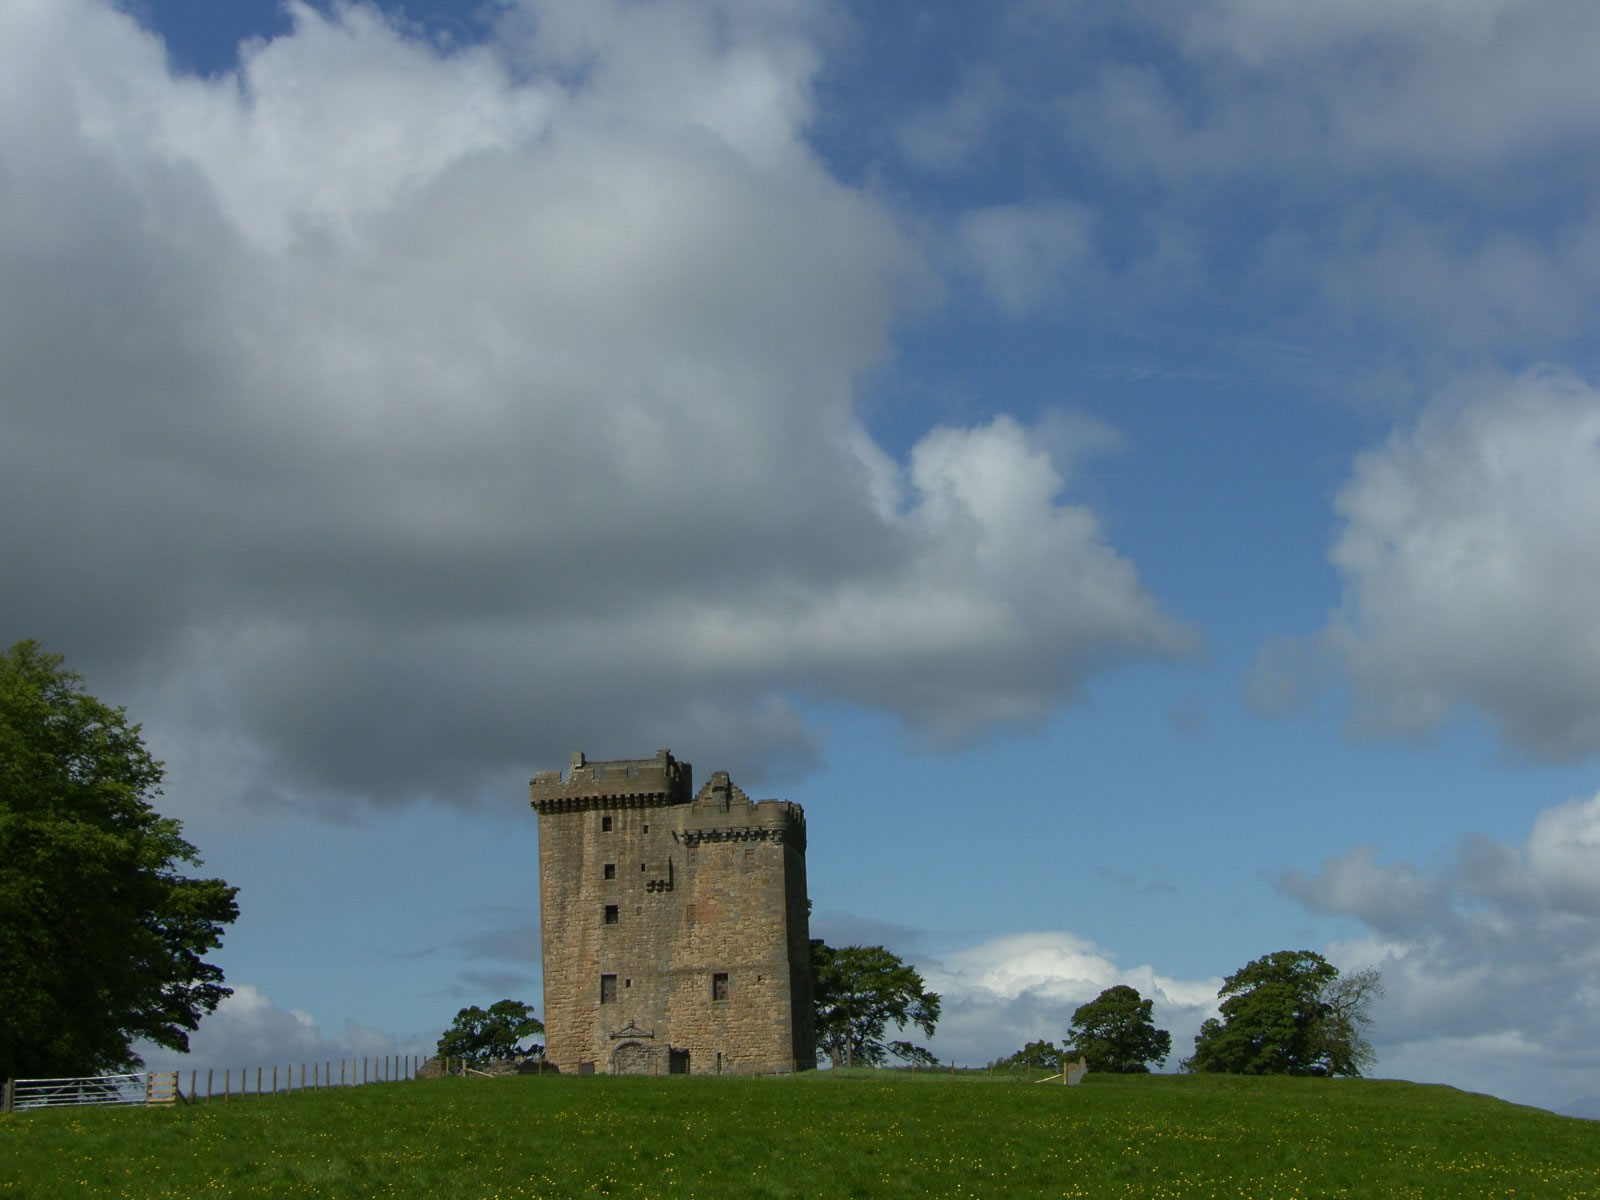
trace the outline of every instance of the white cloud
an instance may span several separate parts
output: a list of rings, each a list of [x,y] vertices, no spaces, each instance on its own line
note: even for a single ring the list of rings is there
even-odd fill
[[[580,745],[620,753],[674,743],[754,777],[812,762],[818,735],[796,715],[795,695],[843,698],[887,710],[939,739],[1038,721],[1109,663],[1184,652],[1192,636],[1158,609],[1087,509],[1064,500],[1065,472],[1088,448],[1004,420],[926,433],[903,464],[890,461],[855,419],[856,380],[886,358],[894,326],[936,294],[932,273],[882,202],[831,177],[806,142],[820,20],[809,5],[529,4],[504,11],[495,43],[449,51],[416,39],[370,8],[291,6],[293,33],[246,50],[238,73],[205,80],[170,75],[159,42],[101,1],[30,0],[0,13],[0,157],[29,163],[0,205],[1,538],[16,581],[2,600],[5,626],[38,637],[179,745],[204,740],[226,787],[334,798],[468,797]],[[1070,221],[1026,213],[1020,240],[1044,265],[993,263],[998,294],[1023,302],[1047,286],[1071,249]]]
[[[1388,993],[1376,1009],[1372,1037],[1380,1052],[1378,1072],[1456,1084],[1555,1107],[1594,1089],[1600,1058],[1591,1034],[1600,1015],[1600,801],[1600,794],[1541,811],[1521,848],[1470,836],[1438,867],[1378,862],[1375,849],[1365,846],[1328,859],[1314,874],[1289,873],[1280,880],[1281,889],[1318,912],[1357,917],[1373,935],[1335,948],[1331,955],[1343,966],[1378,965]]]
[[[930,989],[942,995],[943,1011],[934,1045],[942,1058],[981,1064],[1009,1054],[1032,1040],[1063,1041],[1075,1009],[1117,983],[1132,986],[1153,1003],[1154,1024],[1171,1032],[1173,1051],[1165,1069],[1176,1069],[1178,1060],[1190,1053],[1201,1022],[1216,1011],[1216,994],[1222,979],[1187,981],[1161,975],[1148,965],[1120,969],[1105,950],[1068,932],[1050,931],[1002,936],[917,964]]]
[[[427,1054],[433,1043],[422,1035],[400,1037],[372,1030],[348,1019],[340,1031],[324,1031],[306,1011],[280,1008],[270,997],[252,984],[234,984],[232,995],[223,999],[214,1012],[202,1018],[197,1030],[190,1035],[190,1049],[187,1056],[143,1042],[134,1046],[150,1070],[217,1070],[216,1086],[220,1090],[222,1068],[271,1068],[276,1064],[301,1064],[394,1054]]]
[[[1475,706],[1488,716],[1508,746],[1529,757],[1559,762],[1600,751],[1600,615],[1590,601],[1600,587],[1600,547],[1592,533],[1600,519],[1600,395],[1581,379],[1553,371],[1535,371],[1511,381],[1479,384],[1457,400],[1434,402],[1417,421],[1359,458],[1335,505],[1345,523],[1329,555],[1344,580],[1344,600],[1323,635],[1323,644],[1347,670],[1354,694],[1352,729],[1368,734],[1421,736],[1437,730],[1460,706]]]

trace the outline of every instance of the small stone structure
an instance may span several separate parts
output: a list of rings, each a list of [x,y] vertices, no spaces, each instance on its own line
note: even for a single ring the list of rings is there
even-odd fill
[[[811,1068],[815,1062],[803,810],[796,804],[770,799],[754,803],[720,771],[695,793],[691,765],[662,749],[651,759],[592,762],[577,752],[565,777],[558,771],[537,773],[530,785],[531,805],[538,812],[546,1059],[569,1073],[666,1074],[769,1073]]]

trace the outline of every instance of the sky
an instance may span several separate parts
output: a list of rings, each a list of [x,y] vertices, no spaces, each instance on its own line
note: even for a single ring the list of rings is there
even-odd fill
[[[460,1007],[518,997],[541,1007],[533,772],[658,749],[806,808],[814,935],[889,945],[945,997],[933,1051],[972,1066],[1065,1033],[1074,1008],[1116,982],[1139,988],[1184,1056],[1224,977],[1263,953],[1304,948],[1383,975],[1373,1074],[1449,1084],[1555,1109],[1600,1105],[1600,250],[1600,8],[1577,0],[1251,0],[847,5],[818,0],[423,0],[417,3],[0,0],[0,639],[34,638],[135,719],[169,772],[159,805],[239,893],[240,917],[215,955],[235,993],[198,1028],[187,1065],[223,1067],[429,1049]]]

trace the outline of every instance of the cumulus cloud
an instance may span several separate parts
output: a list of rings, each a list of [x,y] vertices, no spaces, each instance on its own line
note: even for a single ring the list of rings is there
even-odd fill
[[[1202,1020],[1215,1013],[1220,978],[1191,981],[1164,976],[1148,965],[1121,969],[1106,950],[1063,930],[1009,935],[983,942],[918,964],[930,988],[944,998],[935,1046],[942,1058],[981,1064],[1009,1054],[1032,1040],[1063,1041],[1075,1010],[1108,987],[1125,983],[1153,1001],[1154,1023],[1172,1033],[1174,1052],[1166,1067],[1172,1070],[1189,1051]]]
[[[1379,1073],[1400,1073],[1477,1088],[1502,1093],[1558,1106],[1591,1086],[1600,1058],[1591,1036],[1600,1012],[1600,796],[1573,800],[1540,812],[1522,846],[1511,846],[1480,836],[1467,837],[1435,867],[1379,860],[1375,847],[1358,847],[1329,859],[1314,873],[1288,873],[1279,880],[1280,889],[1316,912],[1357,918],[1370,935],[1336,948],[1333,955],[1345,965],[1378,965],[1388,993],[1376,1011],[1373,1038],[1380,1052]],[[1565,1084],[1571,1095],[1550,1094]]]
[[[101,0],[25,0],[0,14],[0,160],[29,165],[3,177],[0,313],[0,533],[11,569],[3,623],[45,643],[227,780],[285,799],[468,799],[578,745],[609,754],[674,743],[756,778],[806,770],[820,751],[796,697],[840,698],[888,711],[938,740],[1039,721],[1094,673],[1122,660],[1184,653],[1193,636],[1160,610],[1086,508],[1065,498],[1073,455],[1008,419],[926,432],[905,461],[890,460],[855,418],[856,380],[891,354],[893,330],[937,294],[932,271],[881,201],[832,177],[808,144],[819,19],[811,7],[533,3],[506,8],[491,42],[441,49],[368,7],[290,5],[291,33],[244,48],[238,71],[206,80],[172,74],[159,41]],[[1025,220],[1021,241],[1063,261],[1071,239]],[[994,285],[1021,302],[1046,285],[1017,268]]]
[[[1600,751],[1600,617],[1590,600],[1600,586],[1600,553],[1592,533],[1600,516],[1600,395],[1587,383],[1567,373],[1546,370],[1473,386],[1456,398],[1436,401],[1415,421],[1360,457],[1335,503],[1343,524],[1329,556],[1345,583],[1343,601],[1317,642],[1298,648],[1275,642],[1258,664],[1253,690],[1259,698],[1296,693],[1295,678],[1332,662],[1347,674],[1354,696],[1350,727],[1362,735],[1428,736],[1467,705],[1484,713],[1513,752],[1541,761],[1570,761]]]
[[[301,1010],[282,1008],[260,989],[250,984],[234,984],[233,990],[191,1035],[188,1055],[143,1043],[135,1045],[150,1070],[175,1070],[271,1067],[275,1064],[296,1064],[353,1058],[431,1052],[434,1043],[424,1035],[397,1036],[364,1027],[350,1020],[338,1031],[323,1031],[311,1015]]]

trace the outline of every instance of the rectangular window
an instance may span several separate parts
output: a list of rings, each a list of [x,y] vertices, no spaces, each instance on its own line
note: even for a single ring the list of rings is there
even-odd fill
[[[714,973],[712,977],[712,1001],[725,1001],[729,999],[729,977],[727,973]]]
[[[619,918],[619,909],[617,905],[613,904],[604,906],[604,923],[608,925],[613,925],[618,924]]]
[[[697,916],[697,911],[695,903],[688,903],[685,907],[685,915],[687,923],[692,924],[696,922]]]
[[[602,831],[607,832],[612,831],[613,827],[613,818],[610,816],[602,816],[601,827]]]
[[[649,823],[644,823],[642,832],[648,833],[650,828]]]
[[[613,974],[602,974],[600,978],[600,1004],[614,1004],[617,1000],[617,976]]]
[[[744,852],[744,857],[746,861],[752,861],[754,856],[754,852],[753,848],[746,848]]]
[[[605,863],[603,869],[603,878],[608,880],[616,878],[616,864],[612,863]]]

